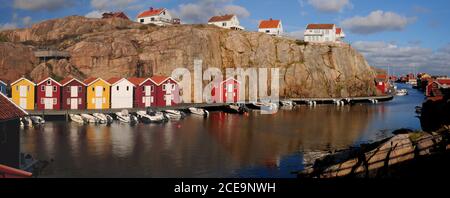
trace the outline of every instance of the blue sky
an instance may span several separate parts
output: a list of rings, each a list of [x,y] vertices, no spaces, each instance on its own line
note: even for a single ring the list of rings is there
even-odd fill
[[[141,11],[151,6],[168,8],[186,23],[205,23],[211,15],[217,14],[234,13],[240,16],[241,24],[251,31],[255,31],[259,20],[268,18],[281,19],[286,32],[291,36],[301,38],[305,26],[309,23],[334,23],[343,27],[347,35],[346,41],[365,55],[370,65],[386,68],[387,65],[391,66],[391,70],[398,74],[414,70],[427,72],[435,74],[445,74],[450,75],[450,25],[450,0],[435,0],[431,1],[419,0],[280,0],[139,0],[83,0],[79,1],[67,0],[0,0],[0,29],[6,29],[29,26],[33,23],[52,18],[58,18],[70,15],[95,16],[104,11],[124,10],[132,19]]]

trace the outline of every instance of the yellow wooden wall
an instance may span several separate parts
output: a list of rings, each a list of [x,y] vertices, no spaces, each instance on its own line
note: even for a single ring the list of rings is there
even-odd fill
[[[93,98],[97,98],[95,96],[95,87],[100,86],[105,88],[102,98],[105,98],[105,103],[102,104],[102,109],[109,109],[110,107],[110,88],[111,86],[106,82],[102,80],[98,80],[95,82],[87,87],[87,109],[96,109],[96,106],[94,102],[93,103]]]
[[[27,105],[25,109],[26,110],[34,110],[36,101],[35,100],[35,85],[32,83],[24,79],[22,79],[15,84],[11,86],[12,100],[16,105],[20,106],[20,86],[27,86],[27,98],[26,96],[27,101]]]

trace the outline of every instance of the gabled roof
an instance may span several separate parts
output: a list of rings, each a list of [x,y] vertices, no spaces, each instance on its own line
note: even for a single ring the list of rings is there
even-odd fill
[[[241,84],[241,82],[236,79],[232,77],[228,78],[220,83],[223,84],[231,80],[237,82],[239,84]]]
[[[22,117],[23,117],[29,114],[28,113],[14,103],[5,96],[4,94],[0,93],[0,110],[1,108],[0,115],[0,122],[2,121],[6,121]]]
[[[124,81],[124,80],[129,82],[134,85],[134,84],[129,81],[125,78],[120,78],[114,77],[107,80],[107,82],[113,86],[117,84],[122,81]]]
[[[210,18],[208,22],[217,22],[228,21],[232,19],[235,15],[231,15],[233,14],[229,15],[215,16],[214,16],[211,18]]]
[[[27,81],[28,82],[33,85],[37,85],[35,83],[23,77],[17,80],[10,84],[13,85],[23,80]]]
[[[128,16],[123,12],[111,12],[107,13],[103,13],[102,16],[104,18],[113,18],[113,17],[126,19],[129,20]]]
[[[135,85],[135,86],[139,86],[146,82],[147,81],[152,79],[148,78],[143,78],[131,77],[133,78],[128,78],[128,81]]]
[[[155,9],[153,8],[151,8],[148,10],[140,13],[137,18],[141,18],[146,17],[160,15],[163,11],[167,10],[165,8]]]
[[[276,28],[278,28],[279,27],[281,22],[280,20],[275,20],[272,19],[268,20],[263,20],[260,22],[259,29]]]
[[[0,84],[8,85],[4,82],[4,81],[0,80]]]
[[[157,86],[159,86],[165,82],[166,81],[170,79],[174,81],[178,84],[178,82],[172,78],[171,77],[159,76],[154,76],[149,79],[154,82]]]
[[[61,85],[64,86],[65,86],[73,81],[76,81],[80,83],[85,86],[87,85],[83,82],[75,78],[71,77],[67,77],[61,81],[60,82]]]
[[[336,28],[336,34],[341,34],[342,32],[342,28]]]
[[[111,85],[111,84],[101,78],[98,78],[92,77],[90,78],[89,78],[84,81],[83,82],[87,85],[85,86],[89,86],[96,82],[100,80],[105,82],[106,84]]]
[[[44,79],[37,81],[40,82],[36,84],[39,85],[43,83],[48,80],[50,80],[54,82],[60,86],[62,85],[57,81],[50,77],[47,77],[43,78]]]
[[[332,29],[336,26],[333,24],[308,24],[307,28],[305,29]]]

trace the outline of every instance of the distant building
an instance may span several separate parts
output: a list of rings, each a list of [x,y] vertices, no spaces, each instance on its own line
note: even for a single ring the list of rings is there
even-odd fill
[[[133,108],[133,93],[135,85],[126,79],[124,78],[112,78],[107,80],[108,83],[111,84],[111,109],[122,109]]]
[[[449,89],[450,87],[450,78],[441,78],[439,79],[431,80],[427,86],[426,85],[426,90],[425,90],[427,98],[428,97],[443,97],[444,94],[442,92],[443,89]]]
[[[220,83],[219,85],[214,87],[212,90],[211,95],[214,103],[236,103],[240,101],[240,87],[241,83],[237,80],[233,78],[228,78]]]
[[[388,93],[389,85],[387,75],[383,74],[380,74],[376,76],[375,81],[377,90],[383,94],[384,94]]]
[[[342,28],[338,28],[335,24],[309,24],[306,29],[304,35],[304,40],[307,42],[317,43],[332,42],[342,42],[345,37],[345,34]]]
[[[110,89],[111,85],[106,81],[100,78],[89,78],[84,81],[84,85],[85,83],[87,87],[86,93],[87,91],[86,96],[87,109],[91,110],[94,109],[109,109],[110,107]]]
[[[4,82],[0,80],[0,93],[4,93],[2,94],[7,95],[6,88],[7,88],[7,84]]]
[[[0,178],[5,177],[4,174],[9,172],[4,169],[8,167],[2,167],[1,165],[5,165],[10,167],[19,168],[20,166],[20,118],[29,115],[24,110],[15,104],[10,100],[2,93],[0,93],[0,156]]]
[[[60,83],[62,86],[61,91],[62,89],[62,104],[61,108],[63,109],[70,110],[79,110],[86,109],[86,84],[85,84],[79,80],[71,77],[70,77],[63,79]]]
[[[281,20],[276,20],[271,19],[267,20],[262,20],[259,25],[258,31],[261,32],[265,33],[270,35],[279,36],[283,34],[283,28]]]
[[[209,19],[208,24],[217,26],[222,28],[234,30],[244,30],[245,28],[241,26],[238,18],[236,15],[223,15],[221,16],[213,16],[213,17]]]
[[[154,24],[160,26],[164,26],[168,25],[179,24],[181,23],[180,19],[173,18],[173,17],[170,12],[170,11],[164,8],[156,9],[152,7],[148,10],[140,13],[137,17],[137,22],[141,23],[142,24]]]
[[[49,77],[46,78],[42,80],[40,80],[37,84],[36,95],[37,99],[36,101],[38,110],[59,110],[61,107],[60,103],[61,99],[61,84],[55,80]]]
[[[103,13],[102,17],[103,19],[112,18],[120,18],[124,19],[129,20],[129,17],[123,12],[109,12],[107,13]]]
[[[11,84],[11,89],[12,101],[23,109],[28,110],[34,110],[35,108],[35,83],[25,78],[21,78],[16,81],[12,83]]]

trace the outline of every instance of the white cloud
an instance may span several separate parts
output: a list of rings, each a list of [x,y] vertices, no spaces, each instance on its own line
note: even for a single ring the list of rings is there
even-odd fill
[[[98,11],[100,10],[96,10],[92,11],[85,15],[85,17],[90,18],[102,18],[102,16],[104,12]]]
[[[36,11],[39,10],[43,10],[52,11],[61,8],[68,7],[73,5],[73,1],[65,0],[14,0],[13,5],[14,8],[26,10],[32,10]]]
[[[428,72],[434,74],[450,74],[450,43],[439,49],[434,51],[428,48],[424,48],[416,45],[410,46],[401,46],[394,44],[381,41],[359,41],[353,43],[352,46],[364,55],[368,61],[370,65],[378,67],[386,68],[386,66],[392,66],[393,70],[397,71],[397,75],[401,72],[411,72],[416,66],[420,72],[421,71]]]
[[[306,2],[312,6],[319,11],[324,12],[340,12],[344,10],[346,8],[352,8],[353,6],[350,2],[349,0],[309,0]],[[302,1],[301,6],[303,3]]]
[[[351,32],[359,34],[369,34],[386,31],[400,31],[404,29],[408,24],[415,22],[415,18],[408,17],[402,16],[396,13],[392,12],[386,12],[379,10],[371,12],[368,16],[363,17],[357,16],[341,21],[341,26]]]
[[[183,22],[190,23],[204,23],[208,21],[210,17],[216,15],[231,14],[235,14],[241,18],[245,18],[250,16],[250,12],[244,7],[233,4],[233,0],[198,0],[193,3],[182,4],[178,6],[178,8],[172,10],[173,13],[182,19]]]
[[[0,31],[8,30],[12,29],[16,29],[17,28],[17,24],[13,23],[6,23],[4,24],[0,24]]]
[[[136,0],[91,0],[91,6],[96,9],[99,10],[103,10],[114,9],[119,8],[124,9],[128,8],[132,4],[136,2]]]

